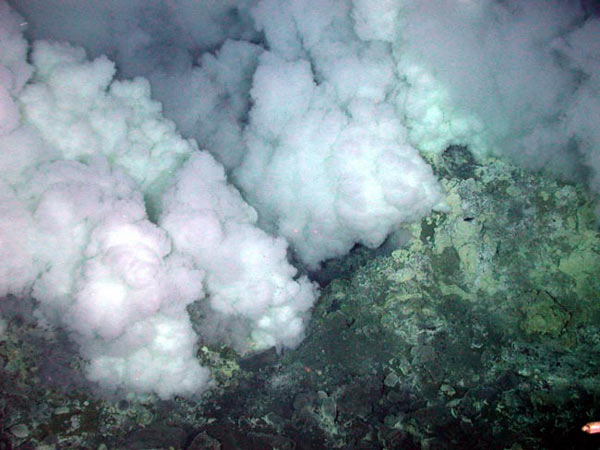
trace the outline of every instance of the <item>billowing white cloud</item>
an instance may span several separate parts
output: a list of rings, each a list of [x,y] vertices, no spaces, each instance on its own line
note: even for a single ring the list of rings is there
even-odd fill
[[[402,224],[417,220],[434,208],[444,209],[443,194],[423,156],[434,159],[451,144],[465,145],[478,157],[493,155],[508,158],[528,168],[547,169],[569,179],[583,181],[600,194],[600,137],[596,121],[600,111],[600,23],[587,2],[551,0],[513,1],[434,0],[420,3],[406,0],[232,0],[212,2],[190,0],[112,1],[25,0],[12,3],[27,19],[20,18],[0,1],[0,262],[0,294],[34,295],[49,322],[70,328],[90,361],[88,376],[105,386],[155,392],[164,397],[198,391],[209,383],[207,370],[194,361],[196,337],[185,308],[191,301],[201,301],[203,320],[197,327],[203,339],[229,343],[241,351],[276,346],[295,346],[302,338],[307,314],[316,294],[313,286],[286,261],[287,243],[297,260],[315,270],[323,259],[345,254],[357,242],[374,248]],[[33,41],[29,64],[23,29]]]
[[[247,152],[241,165],[234,170],[234,178],[248,196],[249,201],[257,206],[263,226],[291,241],[298,258],[314,268],[324,259],[345,254],[358,242],[375,248],[401,223],[416,220],[443,200],[431,170],[412,147],[406,144],[405,131],[388,104],[378,102],[367,96],[353,98],[343,110],[336,101],[335,91],[328,85],[316,85],[308,61],[287,62],[269,52],[262,56],[254,78],[251,93],[254,105],[246,132]]]
[[[223,167],[208,153],[199,151],[194,141],[180,138],[173,123],[161,117],[161,105],[150,99],[149,83],[143,79],[114,81],[115,65],[103,56],[89,62],[83,49],[66,44],[36,41],[31,54],[33,73],[26,86],[19,76],[30,71],[18,25],[22,21],[2,4],[0,23],[6,23],[5,54],[14,53],[22,58],[7,59],[1,70],[8,75],[0,80],[8,99],[2,111],[10,119],[1,140],[0,175],[0,293],[34,297],[39,303],[39,321],[68,329],[88,361],[87,377],[104,387],[139,392],[154,392],[163,398],[199,393],[210,384],[209,369],[200,366],[195,356],[198,337],[191,324],[186,307],[195,300],[205,304],[205,323],[198,324],[202,339],[229,342],[241,352],[277,346],[294,347],[302,339],[308,311],[317,293],[306,277],[299,277],[286,259],[287,243],[256,228],[256,212],[226,180]]]
[[[245,203],[237,190],[227,183],[224,170],[207,152],[194,154],[179,174],[177,181],[163,198],[164,210],[158,223],[172,236],[174,248],[177,252],[190,257],[196,265],[206,271],[206,287],[209,297],[210,308],[204,321],[205,328],[212,327],[214,323],[227,321],[227,336],[220,330],[215,330],[221,339],[230,343],[240,350],[258,349],[284,345],[290,347],[297,345],[302,338],[307,313],[315,298],[314,288],[305,277],[295,281],[296,270],[286,260],[287,244],[283,238],[273,238],[255,226],[257,218],[255,210]]]
[[[421,151],[439,153],[450,144],[465,144],[478,156],[493,154],[509,158],[526,167],[538,170],[545,168],[572,179],[581,179],[582,155],[587,151],[572,144],[580,138],[565,120],[568,110],[581,108],[575,92],[597,82],[588,77],[595,71],[593,57],[586,60],[577,57],[575,46],[593,46],[594,38],[579,31],[584,19],[583,12],[576,2],[563,1],[499,2],[494,1],[478,2],[436,0],[429,2],[401,2],[404,6],[398,25],[400,36],[394,46],[398,71],[405,76],[405,88],[399,91],[397,103],[405,112],[410,141]],[[589,18],[584,28],[590,28],[597,19]],[[578,41],[574,46],[564,45],[565,41]]]

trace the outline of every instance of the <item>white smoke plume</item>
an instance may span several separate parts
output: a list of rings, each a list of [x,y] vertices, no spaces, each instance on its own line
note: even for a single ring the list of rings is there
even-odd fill
[[[242,352],[272,346],[296,346],[300,341],[317,290],[285,259],[289,248],[295,260],[314,270],[325,259],[346,254],[357,242],[374,248],[399,227],[444,206],[444,194],[423,156],[436,159],[449,145],[466,145],[477,157],[498,156],[535,170],[545,170],[567,179],[585,183],[600,194],[600,20],[591,2],[571,0],[430,0],[229,0],[225,1],[167,0],[134,1],[16,0],[10,3],[21,15],[0,4],[0,295],[34,296],[40,303],[41,318],[70,330],[90,362],[87,376],[105,386],[169,396],[198,392],[209,384],[208,370],[194,362],[195,336],[185,307],[195,300],[204,305],[200,339],[229,343]]]

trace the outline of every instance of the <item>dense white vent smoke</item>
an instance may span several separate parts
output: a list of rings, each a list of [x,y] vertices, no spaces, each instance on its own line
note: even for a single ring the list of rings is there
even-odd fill
[[[294,346],[302,339],[307,311],[315,299],[315,289],[305,277],[295,280],[296,270],[286,261],[286,241],[268,235],[256,227],[257,214],[226,181],[223,168],[206,152],[199,151],[194,141],[186,141],[176,133],[174,124],[162,118],[160,105],[149,98],[150,89],[146,80],[113,81],[114,65],[103,56],[88,62],[82,49],[59,43],[36,42],[31,55],[31,68],[25,61],[26,46],[19,34],[20,19],[1,4],[3,62],[3,124],[0,192],[1,230],[0,294],[30,295],[39,301],[44,320],[66,327],[80,344],[84,356],[89,358],[88,377],[106,387],[121,387],[140,392],[153,391],[165,399],[175,394],[190,395],[203,389],[209,381],[208,369],[199,366],[195,357],[196,337],[185,308],[191,301],[202,300],[207,304],[202,332],[204,339],[222,339],[242,351],[279,346]],[[148,220],[148,207],[158,222]],[[23,85],[30,72],[34,75]]]
[[[195,299],[203,303],[202,338],[230,343],[242,351],[274,345],[295,346],[302,337],[306,314],[316,295],[313,286],[285,260],[288,242],[297,260],[314,269],[324,259],[345,254],[356,242],[375,247],[402,224],[417,220],[433,208],[444,209],[443,193],[422,155],[435,157],[451,144],[465,145],[478,157],[493,155],[509,158],[528,168],[546,169],[566,178],[585,182],[600,194],[600,22],[589,2],[570,0],[430,0],[229,0],[225,1],[167,0],[135,1],[14,0],[22,20],[0,2],[0,258],[0,294],[34,295],[48,322],[68,325],[90,361],[89,377],[105,385],[158,393],[163,397],[194,392],[207,385],[208,375],[192,358],[196,339],[184,307]],[[34,42],[28,64],[23,29]],[[70,41],[73,46],[46,40]]]

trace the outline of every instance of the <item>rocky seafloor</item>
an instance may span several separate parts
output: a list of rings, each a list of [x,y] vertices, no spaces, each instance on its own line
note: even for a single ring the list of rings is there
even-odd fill
[[[33,319],[33,300],[6,298],[0,304],[6,327],[0,338],[0,449],[321,449],[575,449],[600,447],[600,436],[586,435],[580,429],[585,422],[600,418],[600,241],[592,197],[584,188],[518,169],[499,160],[474,161],[463,147],[451,147],[433,164],[448,194],[449,213],[435,213],[401,231],[380,249],[355,248],[348,257],[328,262],[312,277],[322,285],[322,293],[314,309],[306,338],[298,348],[281,353],[271,350],[241,358],[228,348],[201,344],[197,358],[214,372],[215,387],[198,398],[163,401],[151,396],[102,396],[82,377],[83,362],[63,331],[38,327]]]

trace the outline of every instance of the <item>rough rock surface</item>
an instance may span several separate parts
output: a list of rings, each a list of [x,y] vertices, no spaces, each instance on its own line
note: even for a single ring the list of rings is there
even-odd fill
[[[241,359],[230,349],[203,346],[197,356],[212,369],[217,386],[201,399],[162,401],[152,398],[107,399],[97,397],[78,371],[80,365],[58,330],[40,330],[27,321],[22,302],[2,301],[7,327],[0,341],[0,432],[3,448],[145,448],[230,449],[267,448],[294,449],[342,448],[463,449],[576,449],[592,445],[594,436],[583,435],[579,427],[589,420],[599,419],[593,405],[600,392],[600,247],[592,199],[582,188],[519,170],[501,161],[474,162],[464,148],[452,147],[434,164],[448,194],[449,213],[432,215],[405,231],[410,239],[398,249],[389,244],[380,251],[357,249],[346,260],[330,261],[316,277],[325,287],[314,311],[307,338],[297,350],[278,355],[272,350]]]

